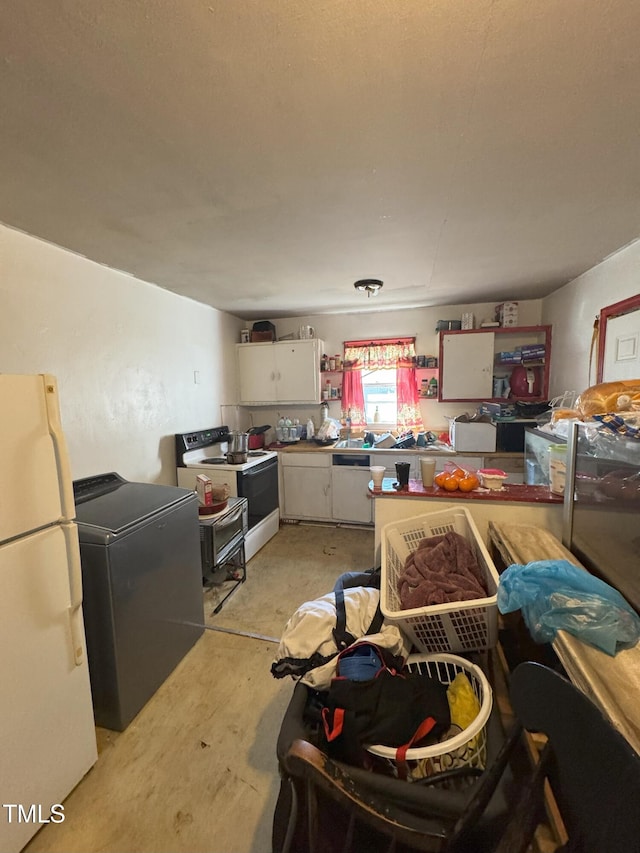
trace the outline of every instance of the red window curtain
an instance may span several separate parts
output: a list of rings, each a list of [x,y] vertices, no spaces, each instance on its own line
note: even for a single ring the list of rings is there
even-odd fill
[[[403,338],[398,340],[350,341],[345,342],[344,356],[343,403],[345,410],[350,410],[352,426],[366,426],[366,420],[362,376],[363,370],[396,369],[397,410],[397,427],[404,431],[411,429],[419,431],[423,430],[415,371],[415,338]]]
[[[420,432],[424,430],[421,416],[415,368],[398,367],[396,372],[397,394],[397,427],[403,431],[412,430]]]
[[[352,426],[366,426],[366,421],[364,397],[362,381],[362,372],[359,370],[346,370],[343,375],[343,407],[345,411],[350,412]]]

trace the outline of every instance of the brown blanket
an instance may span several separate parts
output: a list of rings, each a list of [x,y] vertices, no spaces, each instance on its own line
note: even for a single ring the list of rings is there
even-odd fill
[[[402,609],[410,609],[439,604],[483,598],[488,595],[485,581],[472,549],[466,539],[458,533],[450,532],[446,534],[425,539],[420,542],[418,549],[407,558],[403,571],[396,582]]]

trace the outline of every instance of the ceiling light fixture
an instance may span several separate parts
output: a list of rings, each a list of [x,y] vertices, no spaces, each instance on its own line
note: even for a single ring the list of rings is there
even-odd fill
[[[368,297],[377,295],[377,294],[384,284],[380,279],[363,279],[355,282],[354,285],[355,289],[361,292],[366,292]]]

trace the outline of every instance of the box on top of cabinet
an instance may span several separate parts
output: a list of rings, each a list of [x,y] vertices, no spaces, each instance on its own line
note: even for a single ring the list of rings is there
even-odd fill
[[[466,422],[453,420],[450,424],[450,442],[456,452],[496,452],[496,425],[482,422]]]

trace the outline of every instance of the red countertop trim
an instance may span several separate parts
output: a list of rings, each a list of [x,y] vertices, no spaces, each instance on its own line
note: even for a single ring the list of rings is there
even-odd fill
[[[506,502],[562,504],[564,497],[551,493],[548,486],[516,484],[504,484],[501,490],[492,490],[481,488],[468,492],[455,491],[451,492],[437,486],[425,487],[421,480],[409,480],[408,489],[400,491],[393,488],[394,478],[384,478],[381,492],[374,491],[372,481],[369,482],[369,493],[373,498],[382,497],[443,499],[448,501],[463,500],[476,500]]]

